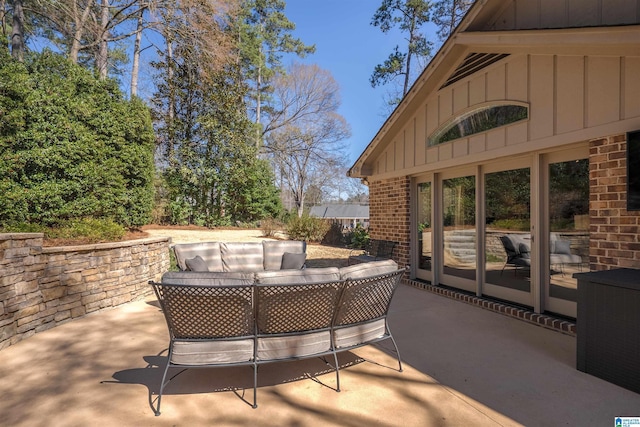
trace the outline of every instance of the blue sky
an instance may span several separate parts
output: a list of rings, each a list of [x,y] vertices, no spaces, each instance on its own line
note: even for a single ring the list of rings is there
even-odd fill
[[[402,37],[398,31],[385,34],[377,27],[370,25],[371,19],[382,1],[378,0],[288,0],[285,10],[286,17],[297,25],[293,35],[301,39],[305,44],[316,44],[316,53],[303,59],[295,58],[297,62],[314,63],[331,73],[340,86],[342,103],[339,111],[351,126],[352,136],[347,142],[349,155],[349,167],[353,164],[383,124],[389,112],[389,108],[385,104],[385,95],[390,88],[384,87],[372,88],[369,79],[376,65],[382,63],[398,44],[403,47]]]

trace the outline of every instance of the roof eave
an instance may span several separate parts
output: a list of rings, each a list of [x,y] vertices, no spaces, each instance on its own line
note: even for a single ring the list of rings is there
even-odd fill
[[[455,44],[455,37],[459,32],[463,31],[471,25],[477,17],[483,13],[491,15],[489,10],[482,11],[490,0],[477,0],[467,12],[456,28],[443,44],[403,98],[398,105],[386,120],[368,145],[355,162],[347,172],[347,177],[358,178],[364,178],[373,172],[363,167],[365,159],[369,157],[381,140],[383,135],[392,127],[396,120],[405,110],[407,105],[416,97],[416,93],[424,89],[425,85],[434,72],[451,53],[450,51]],[[499,3],[493,2],[494,6]]]
[[[623,26],[502,31],[490,31],[456,32],[446,42],[416,81],[410,90],[386,121],[352,167],[348,171],[347,175],[356,178],[366,178],[373,173],[372,166],[366,162],[375,157],[378,152],[384,149],[382,143],[386,135],[393,132],[394,126],[398,125],[398,118],[403,115],[419,108],[419,100],[438,90],[452,70],[460,64],[468,53],[475,52],[509,54],[525,53],[530,54],[572,54],[595,55],[599,54],[616,55],[640,55],[640,47],[637,36],[640,25],[625,25]]]

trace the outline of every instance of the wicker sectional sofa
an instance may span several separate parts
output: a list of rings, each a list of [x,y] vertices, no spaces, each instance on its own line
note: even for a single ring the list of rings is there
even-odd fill
[[[313,357],[332,356],[336,379],[336,390],[340,392],[338,353],[390,338],[396,351],[399,371],[403,371],[400,356],[387,322],[388,309],[394,293],[405,270],[399,268],[393,260],[386,260],[340,268],[336,267],[256,271],[252,272],[201,272],[185,271],[164,273],[161,283],[150,282],[161,305],[169,330],[170,339],[168,359],[154,412],[160,416],[160,404],[169,368],[205,368],[225,366],[248,365],[253,367],[254,385],[253,408],[257,407],[257,367],[265,363]]]

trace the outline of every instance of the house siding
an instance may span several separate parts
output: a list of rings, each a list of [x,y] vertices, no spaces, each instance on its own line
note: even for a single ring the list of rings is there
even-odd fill
[[[640,2],[636,0],[516,0],[511,2],[508,7],[495,17],[485,30],[504,30],[542,28],[558,28],[634,24],[640,16]]]
[[[470,164],[488,159],[527,153],[533,149],[548,149],[613,134],[610,127],[628,121],[627,128],[640,127],[640,84],[635,76],[640,75],[640,58],[629,56],[530,55],[515,54],[454,85],[447,86],[426,99],[414,113],[406,117],[397,133],[388,136],[393,139],[373,162],[373,175],[404,175],[413,168],[419,168],[423,171],[436,170],[455,165]],[[524,103],[529,106],[529,119],[457,140],[430,147],[427,141],[430,135],[451,119],[478,106],[492,101]]]

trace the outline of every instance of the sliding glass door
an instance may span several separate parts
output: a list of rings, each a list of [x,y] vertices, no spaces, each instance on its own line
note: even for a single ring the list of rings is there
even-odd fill
[[[533,307],[531,276],[532,268],[532,258],[533,240],[531,234],[531,176],[530,161],[511,161],[508,166],[523,166],[516,169],[501,170],[508,165],[493,165],[485,169],[484,178],[484,270],[485,278],[481,294]]]
[[[569,152],[547,156],[545,162],[547,205],[545,218],[546,222],[545,269],[547,273],[543,277],[544,284],[545,310],[571,317],[576,317],[577,307],[577,280],[572,277],[575,272],[588,271],[589,253],[589,163],[587,158],[576,158],[576,153]]]
[[[444,171],[416,180],[413,231],[414,240],[412,264],[417,278],[480,295],[532,308],[537,312],[546,312],[575,317],[577,285],[573,273],[588,270],[589,252],[589,172],[588,149],[587,144],[570,149],[548,153],[536,153],[518,158]]]

